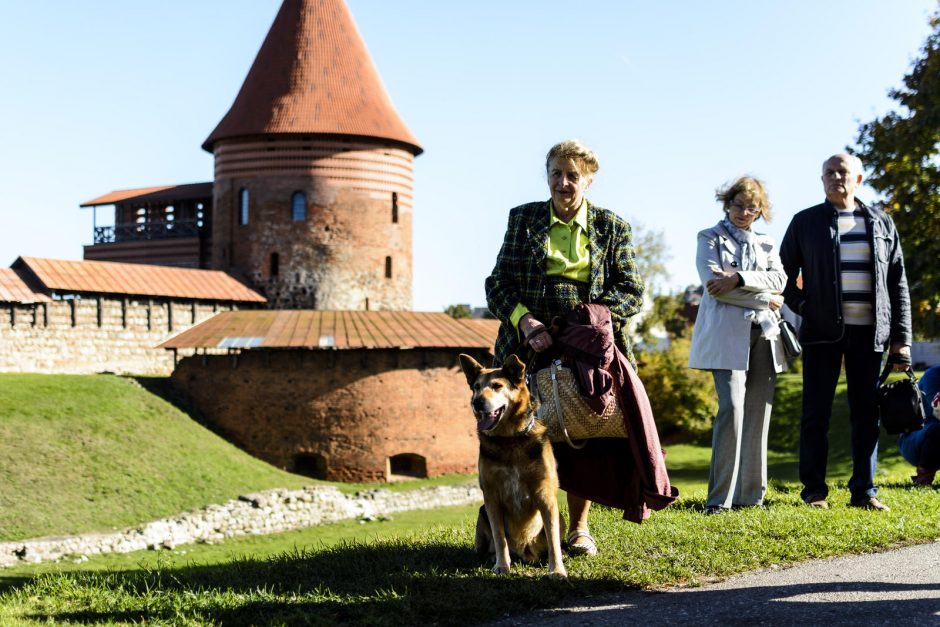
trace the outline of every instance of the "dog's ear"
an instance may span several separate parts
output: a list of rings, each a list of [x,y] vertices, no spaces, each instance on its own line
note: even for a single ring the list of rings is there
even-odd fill
[[[467,379],[468,384],[472,387],[484,367],[472,357],[466,354],[460,354],[459,359],[461,367]]]
[[[519,385],[524,381],[526,366],[515,354],[510,354],[504,362],[502,369],[506,375],[514,384]]]

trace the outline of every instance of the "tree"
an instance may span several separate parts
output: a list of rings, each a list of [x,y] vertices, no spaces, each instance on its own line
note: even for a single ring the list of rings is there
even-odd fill
[[[680,337],[686,337],[688,333],[689,322],[682,314],[686,305],[684,292],[677,294],[656,294],[651,300],[651,306],[636,326],[636,334],[643,343],[650,345],[656,345],[656,334],[659,329],[665,332],[669,339]]]
[[[912,303],[912,313],[915,335],[919,337],[940,337],[940,198],[940,71],[940,11],[930,21],[933,31],[924,44],[921,57],[915,61],[911,70],[903,79],[903,87],[891,90],[888,95],[899,104],[901,109],[862,125],[856,141],[859,147],[854,153],[872,170],[868,183],[883,196],[883,206],[895,222],[902,241]]]
[[[453,304],[446,307],[444,311],[446,314],[455,319],[468,319],[472,317],[472,312],[470,306],[465,304]]]
[[[704,442],[708,437],[717,407],[710,372],[688,368],[691,334],[692,304],[697,302],[698,286],[691,286],[676,294],[658,294],[653,297],[651,309],[636,328],[642,342],[636,353],[640,367],[638,372],[648,390],[656,390],[650,396],[650,402],[661,436],[671,441]],[[659,342],[656,332],[657,328],[665,331],[667,342]]]
[[[633,243],[636,253],[635,261],[638,272],[646,285],[646,298],[650,298],[659,292],[660,285],[668,280],[670,275],[665,263],[671,258],[663,231],[648,230],[639,222],[631,220],[631,225],[633,229]]]

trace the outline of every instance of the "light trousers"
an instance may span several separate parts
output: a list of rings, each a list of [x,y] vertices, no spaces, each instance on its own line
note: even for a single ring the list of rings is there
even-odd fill
[[[730,507],[762,504],[767,485],[767,452],[768,432],[775,388],[776,376],[770,342],[761,337],[759,327],[752,327],[748,370],[712,370],[718,401],[718,411],[713,425],[712,452],[706,506]]]

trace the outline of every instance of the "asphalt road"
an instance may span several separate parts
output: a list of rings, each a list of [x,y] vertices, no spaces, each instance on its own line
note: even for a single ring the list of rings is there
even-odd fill
[[[939,541],[876,554],[844,557],[814,561],[788,568],[761,571],[735,576],[722,582],[695,588],[681,588],[655,592],[633,591],[617,595],[585,599],[569,606],[537,611],[524,615],[505,618],[489,625],[496,627],[523,625],[555,626],[672,625],[824,625],[828,626],[869,625],[940,626],[940,545]]]

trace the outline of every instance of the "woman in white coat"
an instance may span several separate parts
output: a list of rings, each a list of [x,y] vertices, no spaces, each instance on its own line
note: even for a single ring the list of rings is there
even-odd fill
[[[696,261],[698,273],[706,289],[701,302],[694,327],[689,362],[691,368],[708,370],[712,372],[718,398],[718,411],[713,425],[712,454],[705,514],[716,514],[738,506],[762,506],[767,483],[767,437],[777,373],[786,368],[786,359],[779,336],[779,309],[783,304],[782,291],[787,281],[774,242],[769,236],[756,233],[751,227],[758,218],[770,220],[770,205],[764,183],[746,175],[716,192],[716,199],[722,203],[725,217],[714,226],[699,232]]]

